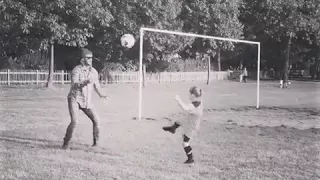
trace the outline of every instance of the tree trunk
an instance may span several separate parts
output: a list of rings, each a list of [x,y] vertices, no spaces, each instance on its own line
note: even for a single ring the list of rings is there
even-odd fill
[[[241,59],[240,62],[240,66],[239,66],[242,71],[243,67],[243,59]]]
[[[210,82],[210,78],[211,66],[211,57],[213,57],[214,58],[216,54],[216,53],[214,50],[209,56],[207,59],[208,63],[207,62],[208,66],[207,72],[208,70],[207,79],[207,84],[211,83]]]
[[[315,79],[319,80],[320,78],[320,60],[318,59],[315,64],[315,74],[314,79]]]
[[[211,63],[211,57],[210,55],[207,59],[208,63],[208,67],[207,72],[208,70],[207,79],[207,86],[210,82],[210,77]]]
[[[288,38],[285,57],[285,62],[283,72],[284,73],[283,78],[283,83],[287,83],[288,81],[289,70],[290,58],[291,40],[292,42],[292,34],[291,32]]]
[[[218,67],[218,71],[221,71],[221,58],[220,49],[218,46],[217,53]]]
[[[49,72],[47,84],[47,87],[50,88],[53,86],[53,81],[54,65],[54,45],[52,42],[51,47],[51,54],[49,66]]]

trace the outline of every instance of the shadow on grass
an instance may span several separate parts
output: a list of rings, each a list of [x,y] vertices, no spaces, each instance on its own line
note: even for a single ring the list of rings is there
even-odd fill
[[[320,116],[320,110],[315,108],[304,108],[288,107],[270,106],[260,106],[258,110],[255,106],[241,106],[237,107],[225,108],[209,109],[205,109],[205,112],[213,112],[232,111],[240,111],[238,112],[245,111],[261,111],[265,110],[274,111],[284,111],[298,113],[307,113],[312,116]]]
[[[310,132],[314,134],[320,134],[320,128],[315,128],[299,129],[294,127],[290,127],[282,124],[283,125],[270,127],[256,125],[252,126],[248,126],[248,128],[252,129],[253,128],[266,129],[270,128],[268,129],[274,129],[279,132],[280,131],[287,129],[300,131],[303,132]]]
[[[283,132],[281,133],[287,132],[285,133],[291,132],[293,132],[298,133],[296,132],[303,133],[310,133],[314,135],[319,136],[320,134],[320,128],[316,128],[312,127],[312,128],[301,129],[294,127],[287,126],[283,124],[282,125],[274,126],[255,125],[251,125],[247,126],[243,125],[240,125],[235,122],[231,121],[233,120],[228,120],[227,123],[229,124],[224,124],[223,127],[229,131],[233,129],[239,128],[239,127],[243,128],[248,129],[248,128],[254,131],[259,130],[274,132],[279,133]],[[259,135],[263,136],[264,135],[260,133]],[[271,132],[270,134],[272,134]]]
[[[264,136],[268,134],[270,135],[273,134],[273,135],[277,134],[288,135],[288,133],[299,134],[305,136],[308,134],[311,135],[308,137],[319,137],[320,133],[320,128],[316,128],[312,127],[312,128],[301,129],[294,127],[287,126],[283,124],[282,125],[274,126],[254,125],[249,125],[249,126],[238,124],[237,123],[232,121],[233,120],[228,120],[227,123],[222,125],[223,128],[230,132],[237,129],[241,131],[245,130],[249,130],[253,132],[257,132],[257,130],[261,133],[257,134],[260,136]]]
[[[155,121],[158,119],[146,117],[142,117],[141,120],[151,121]],[[134,117],[131,119],[135,120],[138,120],[138,117]]]
[[[50,140],[46,139],[30,138],[26,137],[10,136],[0,136],[0,141],[7,142],[10,146],[10,143],[15,144],[19,144],[25,147],[33,149],[35,148],[39,149],[48,150],[53,150],[70,151],[68,150],[76,151],[89,152],[98,154],[114,156],[119,156],[113,153],[107,151],[109,151],[109,150],[105,148],[101,147],[92,147],[91,145],[73,142],[70,142],[70,148],[67,150],[62,149],[62,142],[58,141]],[[20,146],[15,146],[15,147],[19,148],[23,148]]]
[[[52,141],[41,139],[36,139],[23,137],[11,136],[0,136],[0,141],[6,142],[7,143],[3,145],[6,146],[8,146],[13,149],[15,148],[20,149],[24,148],[28,148],[35,149],[33,148],[42,149],[49,149],[53,150],[54,149],[56,150],[61,149],[62,145],[60,142],[56,141]],[[11,145],[13,144],[14,146]],[[18,146],[16,145],[19,144]]]
[[[61,148],[62,142],[58,141],[50,140],[46,139],[32,138],[25,137],[13,136],[0,136],[0,141],[4,141],[13,143],[17,143],[21,144],[30,145],[46,147],[55,148],[53,147]],[[82,145],[83,147],[83,144],[80,144],[76,143],[77,146]]]

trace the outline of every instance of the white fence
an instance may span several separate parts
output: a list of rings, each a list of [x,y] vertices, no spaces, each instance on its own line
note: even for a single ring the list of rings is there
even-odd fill
[[[32,71],[16,71],[8,70],[6,71],[0,71],[0,84],[5,84],[9,85],[18,84],[39,84],[46,83],[48,78],[48,71],[40,71],[36,70]],[[195,81],[207,81],[207,72],[163,72],[161,73],[146,73],[145,78],[145,82],[162,83],[178,82]],[[103,74],[100,75],[100,79],[101,83],[137,83],[139,80],[139,72],[112,72],[107,75]],[[53,83],[60,84],[66,84],[70,83],[71,79],[70,73],[65,71],[55,71],[53,77]],[[228,72],[216,72],[212,71],[214,72],[210,72],[210,80],[228,80]]]

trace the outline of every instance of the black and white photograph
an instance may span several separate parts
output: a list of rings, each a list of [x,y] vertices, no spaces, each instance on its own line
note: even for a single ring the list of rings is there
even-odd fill
[[[123,0],[0,0],[0,180],[320,180],[320,0]]]

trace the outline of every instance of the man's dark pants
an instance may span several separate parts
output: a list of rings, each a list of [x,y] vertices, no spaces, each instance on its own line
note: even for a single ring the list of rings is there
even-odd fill
[[[99,137],[99,118],[96,112],[93,108],[81,108],[79,104],[72,98],[68,98],[68,104],[69,112],[71,119],[71,121],[66,131],[66,133],[64,139],[64,147],[68,146],[69,143],[71,139],[75,128],[78,121],[79,115],[79,109],[83,111],[91,120],[93,124],[93,145],[97,145],[97,144]]]

